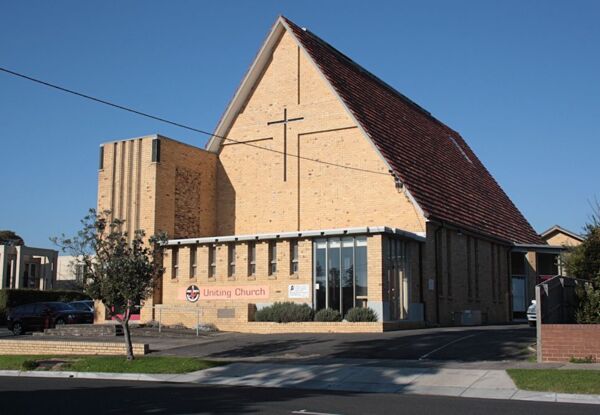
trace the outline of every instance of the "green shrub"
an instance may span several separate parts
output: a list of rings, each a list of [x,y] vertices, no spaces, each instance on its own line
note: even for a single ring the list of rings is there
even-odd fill
[[[326,322],[338,322],[342,320],[342,317],[339,311],[335,310],[331,308],[326,308],[318,311],[315,315],[315,321]]]
[[[25,304],[38,302],[53,301],[67,302],[90,299],[86,294],[77,291],[55,290],[44,291],[29,289],[0,289],[0,323],[4,322],[8,309]]]
[[[591,363],[596,363],[596,360],[594,356],[590,355],[585,357],[580,358],[572,356],[569,360],[570,363],[582,364]]]
[[[255,321],[272,322],[284,323],[291,322],[296,322],[313,321],[313,310],[306,304],[301,304],[290,302],[277,302],[271,305],[255,312]]]
[[[37,361],[33,360],[24,360],[22,363],[21,368],[22,366],[22,370],[27,371],[35,370],[39,365]]]
[[[348,310],[348,311],[345,317],[346,320],[350,322],[374,322],[378,321],[378,316],[376,312],[370,308],[366,307],[367,308],[359,307],[355,307]]]

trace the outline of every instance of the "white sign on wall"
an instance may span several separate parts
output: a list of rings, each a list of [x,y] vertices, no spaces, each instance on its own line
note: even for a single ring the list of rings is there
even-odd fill
[[[309,298],[309,285],[307,284],[290,284],[288,287],[288,298],[293,299],[300,299]]]

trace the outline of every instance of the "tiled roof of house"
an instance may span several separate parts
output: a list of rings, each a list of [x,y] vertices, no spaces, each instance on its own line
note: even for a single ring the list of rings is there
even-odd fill
[[[391,167],[413,196],[428,218],[453,224],[514,243],[545,244],[459,134],[433,117],[428,112],[338,51],[314,34],[285,19],[286,23],[329,81]]]

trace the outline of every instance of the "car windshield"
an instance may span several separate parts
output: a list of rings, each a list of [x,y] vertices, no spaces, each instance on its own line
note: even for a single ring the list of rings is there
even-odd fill
[[[64,303],[56,302],[52,302],[54,303],[47,303],[48,307],[56,311],[64,311],[73,310],[74,308],[68,304]]]

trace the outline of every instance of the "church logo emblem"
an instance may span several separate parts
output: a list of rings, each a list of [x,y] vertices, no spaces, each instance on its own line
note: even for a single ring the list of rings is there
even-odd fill
[[[186,290],[186,297],[187,301],[192,302],[197,302],[200,296],[200,292],[199,288],[195,285],[190,285]]]

